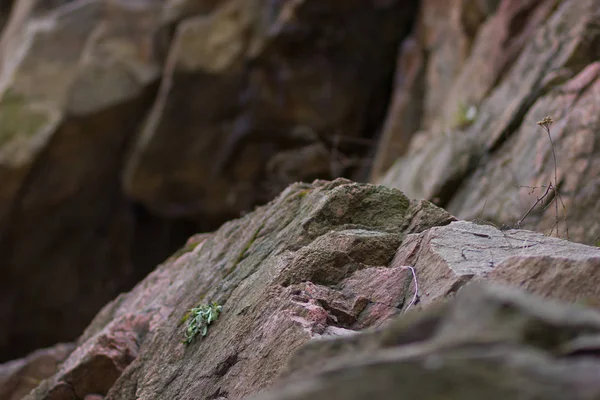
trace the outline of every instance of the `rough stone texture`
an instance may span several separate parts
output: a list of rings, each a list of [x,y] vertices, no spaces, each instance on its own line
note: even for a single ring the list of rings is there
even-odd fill
[[[469,104],[461,97],[470,97],[470,102],[487,94],[488,87],[481,87],[486,84],[491,85],[499,73],[509,66],[510,58],[524,39],[508,36],[516,34],[506,27],[512,20],[513,15],[523,8],[533,8],[530,3],[537,3],[537,0],[527,1],[514,0],[502,2],[500,9],[496,13],[497,1],[463,0],[449,1],[423,0],[420,6],[420,16],[411,36],[404,40],[399,52],[394,91],[371,172],[371,181],[378,181],[399,156],[406,154],[414,134],[423,128],[439,131],[445,121],[439,116],[452,104],[452,118],[454,118],[459,103]],[[511,49],[506,49],[509,40]]]
[[[461,107],[479,106],[506,74],[526,45],[555,9],[557,4],[556,0],[506,0],[497,1],[498,5],[496,9],[479,28],[475,37],[467,59],[454,80],[445,98],[442,111],[432,117],[439,120],[444,127],[456,127],[461,122],[457,120]]]
[[[374,135],[384,115],[394,69],[394,51],[409,29],[418,1],[340,1],[192,0],[17,0],[0,39],[0,260],[0,326],[9,327],[0,331],[0,360],[21,357],[33,349],[73,339],[108,300],[129,289],[177,248],[191,233],[213,231],[225,221],[271,199],[289,183],[352,172],[351,162],[366,150],[343,139]]]
[[[124,313],[107,324],[102,330],[86,341],[81,341],[73,353],[61,364],[58,372],[60,379],[57,383],[51,380],[43,382],[38,390],[47,390],[49,398],[58,398],[51,394],[58,388],[74,393],[75,398],[82,398],[91,394],[106,394],[123,371],[139,355],[139,347],[150,330],[151,316],[142,313],[132,314]]]
[[[597,356],[600,333],[600,312],[552,302],[502,286],[478,284],[465,287],[452,301],[418,314],[396,319],[379,330],[352,336],[311,341],[292,356],[287,381],[277,383],[278,389],[251,398],[255,400],[312,399],[397,399],[400,393],[403,399],[512,399],[592,400],[600,397],[600,361]]]
[[[489,225],[481,225],[460,220],[443,227],[435,227],[420,234],[408,235],[396,254],[391,266],[412,265],[415,269],[420,287],[419,296],[421,302],[425,305],[444,298],[454,293],[473,278],[497,281],[522,287],[532,292],[555,299],[572,302],[592,302],[600,300],[600,249],[545,236],[539,233],[522,230],[501,230]]]
[[[581,304],[600,309],[600,277],[598,273],[600,266],[600,253],[594,257],[587,259],[576,259],[572,257],[554,258],[547,256],[538,256],[520,257],[516,259],[510,259],[499,265],[493,270],[485,274],[484,278],[494,281],[517,286],[548,298],[553,298]]]
[[[131,255],[131,235],[134,228],[130,207],[120,188],[119,180],[128,144],[134,136],[136,127],[150,103],[159,76],[160,64],[147,47],[155,37],[159,11],[147,0],[142,8],[129,2],[91,0],[53,3],[56,8],[36,14],[37,7],[51,6],[43,2],[19,2],[24,15],[13,14],[16,31],[4,31],[2,51],[11,50],[10,57],[3,52],[0,80],[0,241],[0,254],[3,266],[0,287],[0,325],[7,328],[0,331],[0,360],[25,351],[75,337],[105,302],[134,284],[148,271],[134,268]]]
[[[561,195],[567,209],[571,239],[591,244],[600,234],[600,226],[596,219],[589,216],[598,214],[597,166],[598,108],[597,60],[600,55],[600,33],[597,22],[600,18],[600,3],[596,0],[548,2],[514,2],[506,0],[499,5],[497,14],[488,20],[479,31],[472,51],[461,76],[456,79],[444,111],[440,111],[440,120],[462,101],[480,103],[474,121],[461,129],[449,128],[440,133],[434,128],[415,137],[406,155],[397,161],[380,183],[399,188],[412,198],[425,198],[448,208],[450,212],[461,218],[490,220],[498,224],[514,225],[544,191],[538,188],[554,179],[551,147],[546,135],[535,123],[548,114],[557,121],[552,128]],[[553,206],[532,213],[522,226],[550,232],[557,215]],[[474,73],[484,58],[494,60],[492,70],[478,75]],[[561,224],[559,234],[565,238],[567,229]],[[519,186],[539,187],[530,195],[531,188],[519,188]],[[500,38],[500,43],[493,42],[490,37]],[[558,217],[563,218],[562,209]]]
[[[330,168],[336,161],[331,153],[334,137],[359,138],[372,123],[378,125],[384,113],[388,79],[393,73],[394,58],[392,54],[408,24],[414,2],[321,1],[267,2],[260,0],[233,0],[214,10],[210,15],[190,18],[178,26],[166,65],[159,95],[144,125],[125,174],[125,188],[129,196],[140,201],[161,215],[226,219],[270,199],[291,182],[339,175]]]
[[[363,338],[376,337],[387,342],[389,347],[428,340],[423,355],[436,359],[456,350],[456,356],[466,357],[458,375],[447,377],[461,391],[468,390],[462,379],[477,378],[479,369],[466,367],[480,357],[508,366],[514,365],[519,343],[528,346],[539,340],[544,352],[556,341],[577,353],[588,345],[578,333],[566,338],[561,327],[583,319],[569,310],[566,316],[559,306],[543,306],[521,294],[485,289],[451,307],[444,302],[472,280],[495,280],[520,286],[549,298],[600,307],[600,249],[522,230],[501,231],[492,226],[460,221],[426,201],[409,201],[399,190],[341,180],[291,184],[278,198],[240,219],[229,222],[213,234],[198,235],[133,289],[106,306],[79,339],[78,346],[55,375],[38,386],[26,399],[67,399],[99,394],[108,400],[138,398],[215,398],[239,399],[269,388],[279,380],[303,377],[331,362],[343,369],[371,365],[371,353],[397,365],[396,353],[378,353],[382,343]],[[224,307],[218,320],[209,327],[207,337],[183,344],[185,327],[182,318],[192,306],[215,301]],[[403,367],[396,371],[406,380],[418,379],[421,369]],[[573,381],[566,366],[551,371],[558,376],[555,384]],[[525,377],[534,379],[540,358],[523,358],[534,370],[524,369]],[[521,389],[522,380],[510,378],[501,394]],[[466,346],[482,352],[474,343],[495,345],[482,353],[464,353]],[[388,334],[390,325],[408,330],[401,334]],[[394,317],[416,308],[425,314],[407,314],[397,321]],[[584,375],[596,372],[573,360]],[[429,386],[410,387],[415,397]],[[379,391],[377,378],[364,387]],[[346,351],[351,358],[336,361],[336,355]],[[556,321],[555,331],[547,327],[547,321]],[[309,380],[311,393],[320,387]],[[343,336],[341,342],[322,339]],[[526,354],[540,350],[525,347]],[[441,378],[452,368],[440,370]],[[494,386],[494,380],[480,383]],[[497,308],[506,309],[500,317]],[[300,347],[299,355],[289,358]],[[420,289],[414,286],[415,275]],[[316,343],[302,348],[308,341]]]
[[[75,344],[59,344],[50,348],[38,350],[24,358],[5,363],[0,365],[0,398],[4,400],[18,400],[22,398],[38,385],[43,380],[52,376],[57,372],[59,363],[65,360],[75,347]]]
[[[410,300],[412,293],[407,291],[412,277],[409,269],[389,266],[405,235],[418,233],[433,226],[447,224],[455,219],[444,211],[426,202],[410,201],[397,190],[336,180],[332,182],[317,181],[313,185],[293,184],[275,200],[240,219],[229,222],[213,234],[195,238],[176,256],[159,267],[128,294],[121,295],[101,311],[79,340],[77,348],[53,378],[44,382],[27,398],[32,399],[61,399],[73,395],[82,398],[87,394],[102,394],[108,399],[139,398],[240,398],[268,387],[281,371],[292,351],[307,340],[325,335],[344,335],[379,324],[399,312]],[[201,302],[215,301],[223,305],[222,315],[210,328],[207,337],[187,345],[182,343],[185,328],[181,320],[187,310]],[[63,398],[57,391],[69,394]]]
[[[464,181],[448,206],[451,211],[466,218],[477,218],[503,222],[518,221],[545,190],[545,186],[554,181],[554,163],[552,148],[556,156],[559,191],[566,210],[567,221],[561,202],[558,210],[559,234],[564,237],[567,233],[573,239],[593,244],[600,236],[600,224],[596,217],[600,215],[600,188],[599,184],[600,168],[600,117],[600,61],[587,66],[578,74],[563,84],[555,87],[546,95],[539,98],[526,115],[517,131],[487,159],[485,163]],[[547,232],[551,230],[556,220],[556,210],[553,204],[543,212],[539,209],[524,221],[524,226]],[[535,123],[547,115],[552,115],[556,122],[551,127],[552,147],[546,132]]]
[[[216,7],[226,2],[228,0],[166,0],[163,9],[163,21],[174,22],[180,21],[188,17],[191,17],[199,15],[207,15],[214,11]]]
[[[422,123],[425,128],[433,125],[435,118],[440,112],[456,78],[467,60],[476,33],[487,14],[493,11],[485,8],[485,2],[478,0],[460,0],[441,2],[434,0],[424,0],[421,4],[421,23],[416,28],[418,33],[422,38],[423,48],[427,55],[426,75],[425,80],[427,88],[424,94],[423,117]]]
[[[396,157],[403,155],[383,182],[405,190],[411,198],[426,198],[449,208],[455,215],[513,225],[540,194],[517,186],[541,187],[553,179],[553,159],[548,139],[535,122],[550,113],[557,122],[552,127],[561,194],[567,209],[570,238],[591,243],[599,238],[598,145],[599,0],[425,0],[411,39],[399,43],[416,2],[393,1],[127,0],[19,0],[0,40],[0,289],[0,336],[0,359],[75,336],[105,301],[134,283],[169,252],[169,230],[179,237],[206,230],[270,197],[289,181],[347,172],[364,150],[348,144],[372,133],[382,125],[388,94],[393,93],[372,176],[377,179]],[[426,201],[408,201],[393,190],[320,181],[315,188],[297,184],[271,204],[213,234],[194,237],[140,285],[103,309],[78,342],[78,348],[55,376],[39,387],[33,398],[136,398],[227,398],[236,398],[270,385],[282,371],[292,349],[311,339],[330,335],[349,336],[357,330],[376,326],[408,308],[429,306],[453,294],[472,279],[505,281],[545,296],[599,307],[598,251],[522,231],[504,231],[462,223],[436,228],[455,220]],[[187,347],[179,344],[183,329],[179,320],[187,309],[207,298],[225,303],[225,312],[206,338]],[[548,232],[555,223],[554,208],[532,212],[522,225]],[[420,286],[416,307],[411,304],[415,289],[408,265],[414,266]],[[476,106],[475,121],[464,121],[467,106]],[[185,230],[170,219],[175,216],[191,221]],[[398,56],[394,87],[390,87],[394,58]],[[558,234],[567,235],[561,219]]]

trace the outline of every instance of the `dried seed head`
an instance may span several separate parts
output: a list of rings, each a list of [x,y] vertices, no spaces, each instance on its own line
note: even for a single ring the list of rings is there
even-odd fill
[[[552,124],[554,121],[552,117],[548,116],[546,116],[541,120],[537,122],[538,125],[546,129],[550,129],[549,128]]]

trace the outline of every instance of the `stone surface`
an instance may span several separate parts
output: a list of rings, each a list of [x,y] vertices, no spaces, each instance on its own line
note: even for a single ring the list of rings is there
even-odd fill
[[[554,177],[552,146],[536,122],[548,114],[553,115],[552,138],[557,159],[558,186],[568,217],[547,200],[524,219],[521,226],[564,237],[599,244],[598,142],[599,0],[423,0],[411,38],[400,43],[412,20],[416,1],[124,0],[18,0],[0,40],[0,296],[0,359],[21,356],[30,350],[76,337],[105,302],[132,286],[194,232],[207,231],[271,198],[290,182],[356,172],[376,131],[382,129],[372,175],[375,181],[400,157],[382,182],[405,191],[409,198],[427,198],[462,218],[491,221],[504,230],[457,221],[427,201],[409,201],[397,191],[342,182],[294,185],[275,201],[211,234],[194,236],[135,289],[105,307],[79,339],[76,352],[32,396],[36,398],[236,398],[255,393],[295,370],[286,366],[292,350],[310,340],[329,336],[360,337],[354,332],[379,326],[410,308],[428,309],[452,296],[470,281],[491,280],[519,286],[542,296],[599,307],[598,250],[511,229]],[[223,302],[225,311],[204,340],[182,345],[182,317],[189,308],[206,299]],[[514,365],[511,350],[500,349],[494,361]],[[426,315],[415,330],[432,330]],[[570,376],[558,367],[556,385]],[[385,379],[388,373],[378,369],[372,380]],[[570,347],[591,346],[586,337]]]
[[[460,127],[461,107],[480,106],[483,101],[498,84],[514,63],[524,48],[555,9],[557,2],[553,0],[506,0],[497,2],[497,7],[481,25],[475,36],[467,58],[459,73],[455,78],[444,100],[442,110],[433,117],[439,121],[441,125],[447,128],[453,128]]]
[[[19,400],[25,396],[43,380],[52,376],[57,372],[59,364],[66,359],[75,347],[75,344],[59,344],[49,348],[38,350],[24,358],[5,363],[0,365],[0,397],[4,400]]]
[[[457,221],[443,227],[435,227],[419,234],[408,235],[396,254],[391,265],[412,265],[415,269],[420,287],[419,298],[425,305],[442,299],[454,293],[472,279],[496,281],[521,287],[531,292],[554,299],[572,302],[593,302],[600,297],[600,249],[545,236],[543,234],[522,230],[500,230],[490,225],[481,225],[464,221]]]
[[[8,18],[13,4],[13,1],[4,1],[0,6],[0,30],[2,30],[3,29]]]
[[[310,339],[328,335],[344,335],[379,324],[400,311],[412,294],[407,292],[412,276],[408,268],[388,267],[405,235],[418,233],[433,226],[447,224],[455,218],[429,203],[410,201],[397,190],[337,180],[332,182],[318,181],[312,185],[293,184],[274,201],[239,219],[230,221],[213,234],[195,238],[179,254],[160,266],[128,294],[121,295],[100,312],[78,341],[78,347],[63,364],[56,375],[39,386],[28,399],[63,399],[53,393],[60,390],[82,398],[88,394],[106,395],[108,399],[133,398],[240,398],[268,387],[283,369],[293,349]],[[215,301],[223,305],[222,315],[210,328],[206,337],[185,345],[182,318],[187,310],[201,302]]]
[[[7,28],[2,38],[2,66],[0,77],[0,251],[3,265],[0,282],[0,324],[5,328],[0,333],[0,359],[5,359],[25,351],[76,337],[102,305],[121,291],[129,288],[148,272],[149,266],[135,268],[132,261],[131,237],[135,228],[131,207],[120,188],[120,176],[128,145],[135,134],[135,129],[152,100],[160,70],[160,62],[147,46],[155,39],[159,12],[150,0],[136,5],[129,2],[92,0],[64,2],[28,2],[17,2],[23,13],[13,13],[14,32]]]
[[[417,1],[329,1],[199,0],[18,0],[0,38],[0,260],[0,326],[11,327],[0,332],[0,360],[20,357],[33,349],[74,339],[106,301],[135,284],[195,232],[207,232],[273,198],[290,182],[337,176],[357,168],[354,163],[366,150],[344,139],[373,136],[385,112],[395,60],[393,54],[416,13]]]
[[[448,208],[450,212],[461,218],[489,220],[498,224],[514,225],[544,191],[540,187],[554,180],[552,148],[545,133],[535,122],[549,114],[557,121],[553,127],[554,149],[557,155],[558,184],[567,212],[567,225],[572,226],[569,238],[591,244],[600,236],[600,227],[593,215],[597,215],[596,161],[598,157],[595,153],[597,104],[592,99],[597,97],[597,60],[600,53],[600,32],[597,28],[600,7],[597,0],[550,2],[520,2],[504,0],[498,7],[497,11],[478,31],[472,51],[460,76],[455,79],[446,107],[437,114],[438,121],[445,121],[460,104],[477,106],[473,120],[461,128],[445,123],[447,129],[428,129],[415,136],[405,156],[400,158],[379,183],[399,188],[412,198],[425,198]],[[521,226],[549,232],[556,221],[556,210],[553,206],[534,210]],[[566,227],[561,223],[559,235],[566,238]],[[563,209],[558,211],[558,219],[564,219]],[[480,68],[484,59],[490,68]]]
[[[559,218],[558,235],[593,244],[600,238],[600,224],[596,218],[600,213],[600,189],[597,184],[600,173],[600,153],[598,147],[600,140],[600,107],[597,101],[600,95],[600,61],[587,66],[578,74],[564,83],[555,87],[547,94],[539,98],[526,114],[520,126],[510,138],[502,145],[470,176],[463,183],[448,206],[452,212],[465,218],[478,218],[509,223],[517,222],[544,192],[549,183],[555,180],[553,151],[556,156],[556,168],[562,202],[558,202],[558,214],[555,205],[545,201],[543,205],[551,205],[542,211],[541,206],[525,219],[522,226],[549,233]],[[551,126],[552,146],[546,132],[535,123],[550,114],[556,122]]]
[[[411,201],[395,189],[342,180],[292,184],[278,198],[239,219],[228,222],[215,233],[196,236],[131,291],[118,297],[101,311],[79,339],[77,347],[54,376],[40,384],[26,399],[68,399],[100,394],[108,399],[139,398],[244,398],[276,386],[288,379],[308,379],[309,394],[322,387],[309,377],[327,365],[337,365],[343,371],[356,367],[370,379],[378,373],[365,371],[361,368],[387,359],[377,370],[387,377],[386,366],[409,361],[388,348],[425,341],[423,353],[407,352],[436,360],[450,353],[465,358],[459,374],[444,378],[456,383],[459,394],[468,389],[463,380],[478,377],[478,368],[468,367],[481,357],[493,365],[514,366],[516,353],[538,354],[534,341],[546,352],[557,339],[566,350],[579,354],[591,345],[581,333],[594,333],[576,324],[577,334],[565,337],[566,327],[580,321],[600,321],[600,316],[588,310],[580,314],[562,311],[566,305],[546,305],[519,292],[483,288],[459,299],[454,307],[445,301],[478,281],[491,280],[520,286],[547,298],[600,308],[600,249],[524,230],[499,230],[492,226],[460,221],[426,201]],[[190,308],[215,301],[224,307],[217,321],[210,325],[207,336],[184,345],[185,315]],[[521,380],[510,378],[503,390],[484,378],[475,393],[488,388],[508,396],[521,388]],[[423,365],[411,356],[409,366],[393,369],[402,381],[417,379],[421,370],[412,366]],[[555,390],[572,381],[571,365],[550,370],[557,375]],[[523,359],[535,369],[516,369],[532,380],[541,361],[536,357]],[[427,385],[411,385],[412,396],[427,394]],[[585,376],[597,371],[572,360]],[[336,384],[323,397],[346,391]],[[363,390],[380,390],[376,378]],[[498,308],[506,310],[506,320],[499,313]],[[452,368],[440,370],[441,378]],[[465,352],[465,347],[484,352]],[[555,320],[554,331],[546,326]],[[400,335],[395,326],[407,331]]]
[[[493,12],[493,10],[486,10],[484,2],[477,0],[459,0],[444,2],[440,2],[436,0],[426,0],[421,3],[421,20],[416,33],[422,37],[423,47],[427,55],[425,78],[427,88],[424,93],[423,118],[423,126],[427,128],[434,126],[435,119],[442,109],[446,98],[450,93],[454,81],[461,71],[463,66],[467,60],[473,42],[481,24],[485,19],[487,13]]]
[[[338,176],[348,170],[333,154],[332,142],[337,139],[346,147],[345,138],[360,138],[371,124],[379,125],[385,110],[389,77],[393,74],[394,52],[404,32],[416,2],[315,1],[269,2],[254,0],[234,0],[217,7],[209,17],[202,15],[184,20],[178,27],[168,57],[159,94],[145,123],[125,173],[125,188],[128,195],[163,215],[224,219],[233,217],[257,204],[266,202],[291,182]],[[192,2],[179,2],[183,8]]]
[[[452,95],[454,83],[463,70],[463,66],[468,62],[472,45],[481,24],[494,9],[483,1],[473,0],[461,0],[442,2],[434,0],[423,0],[420,5],[420,14],[412,34],[403,42],[399,52],[393,95],[381,136],[371,172],[371,180],[375,181],[381,178],[398,157],[402,156],[408,151],[412,136],[421,128],[438,127],[437,119],[442,111],[446,99]]]
[[[526,399],[597,399],[600,395],[600,362],[597,355],[600,332],[600,312],[552,302],[502,286],[480,284],[466,286],[452,301],[420,314],[397,319],[378,330],[354,336],[311,341],[293,355],[287,381],[279,382],[276,389],[251,398],[256,400],[287,399],[397,399],[400,393],[403,399]]]

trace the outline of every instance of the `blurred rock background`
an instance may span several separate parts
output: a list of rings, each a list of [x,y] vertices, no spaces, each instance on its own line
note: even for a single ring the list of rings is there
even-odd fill
[[[600,141],[600,0],[27,0],[18,0],[0,5],[0,198],[0,361],[16,358],[36,349],[76,338],[104,304],[137,283],[194,233],[212,231],[226,221],[267,202],[291,182],[343,176],[399,188],[412,198],[429,199],[458,217],[514,225],[553,177],[550,143],[535,122],[549,114],[556,120],[552,131],[558,162],[560,192],[567,209],[570,239],[590,244],[600,238]],[[553,207],[536,211],[525,222],[524,227],[548,232],[557,219]],[[559,237],[567,234],[560,224]]]

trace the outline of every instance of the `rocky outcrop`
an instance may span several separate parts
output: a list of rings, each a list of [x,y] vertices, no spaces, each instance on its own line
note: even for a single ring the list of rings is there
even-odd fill
[[[189,251],[160,266],[131,292],[116,299],[101,311],[79,340],[78,347],[62,365],[57,375],[40,386],[31,398],[64,398],[55,393],[71,393],[80,398],[95,392],[113,398],[202,398],[217,397],[240,398],[269,386],[282,370],[292,350],[314,337],[344,334],[378,324],[405,308],[412,296],[408,284],[413,280],[410,271],[400,266],[388,267],[406,234],[420,232],[432,226],[447,224],[453,220],[450,215],[428,203],[412,202],[396,190],[339,180],[332,182],[318,182],[313,185],[297,184],[290,187],[271,203],[238,220],[230,221],[215,233],[198,239],[187,247]],[[187,310],[200,303],[214,301],[223,306],[222,315],[210,328],[207,337],[188,345],[182,344],[185,328],[181,320]]]
[[[489,220],[499,225],[515,225],[544,193],[550,182],[557,188],[562,200],[558,212],[554,206],[548,207],[551,195],[523,221],[521,226],[556,234],[557,218],[560,222],[558,235],[587,243],[594,243],[600,235],[600,226],[593,216],[599,214],[596,199],[599,195],[594,181],[598,173],[597,159],[598,113],[594,101],[598,93],[598,58],[600,54],[600,36],[597,26],[600,4],[597,0],[571,1],[506,1],[499,2],[497,11],[476,30],[471,48],[460,71],[453,78],[443,102],[420,126],[423,130],[415,135],[408,148],[379,182],[402,190],[410,197],[429,199],[443,206],[459,218]],[[556,121],[551,128],[552,143],[537,123],[548,114]],[[437,93],[437,86],[430,84],[424,88],[424,101]],[[392,126],[395,118],[404,118],[403,110],[389,116],[386,126]],[[554,152],[556,156],[558,182],[554,182]],[[414,132],[414,123],[410,132],[397,131],[399,137]],[[445,41],[454,42],[457,36],[448,34]],[[436,68],[429,61],[423,68]],[[407,94],[400,91],[395,98],[401,98]],[[434,51],[432,58],[444,50]],[[430,32],[422,22],[421,29]]]
[[[500,230],[490,225],[482,225],[464,221],[460,221],[441,227],[435,227],[420,234],[407,236],[394,258],[393,265],[412,265],[418,271],[421,285],[420,299],[426,303],[434,302],[453,294],[470,280],[490,280],[523,288],[529,291],[546,297],[569,302],[594,303],[594,299],[600,299],[600,275],[597,270],[600,266],[600,249],[546,236],[542,234],[523,230]]]
[[[496,353],[523,337],[523,346],[538,345],[545,351],[555,344],[572,348],[594,331],[582,322],[568,338],[561,331],[582,318],[568,311],[569,319],[556,319],[565,312],[557,305],[539,309],[539,300],[528,300],[525,295],[485,290],[474,298],[467,295],[454,306],[443,304],[471,280],[493,280],[524,286],[539,295],[599,307],[600,250],[527,231],[500,231],[493,227],[456,220],[445,211],[426,201],[410,201],[398,190],[340,180],[291,185],[277,199],[242,218],[230,221],[213,234],[193,237],[183,250],[159,267],[129,293],[121,295],[101,311],[80,338],[75,349],[53,377],[45,381],[26,398],[31,399],[69,399],[102,394],[106,399],[145,398],[243,398],[271,387],[285,377],[298,377],[297,371],[314,370],[313,365],[339,362],[334,354],[345,352],[361,365],[372,362],[366,355],[375,347],[361,347],[364,340],[358,331],[381,328],[385,337],[389,324],[406,328],[406,333],[388,337],[389,347],[423,341],[430,357],[445,357],[444,343],[464,357],[464,374],[446,378],[458,385],[475,371],[465,366],[482,354],[511,365],[515,353]],[[185,344],[186,321],[182,319],[191,307],[214,302],[222,306],[221,315],[208,329],[208,335]],[[473,344],[480,336],[484,342],[496,345],[490,353],[470,353],[456,343]],[[446,326],[439,341],[427,344],[436,326]],[[379,354],[391,363],[400,362],[393,348]],[[582,310],[585,321],[600,321],[600,314]],[[511,324],[496,332],[496,325],[505,323],[496,308],[500,307]],[[554,372],[568,383],[571,376],[559,369]],[[424,314],[402,315],[412,309],[424,309]],[[541,341],[546,332],[561,341]],[[510,390],[519,390],[518,380],[508,382]],[[310,376],[310,394],[319,388]],[[323,359],[307,362],[307,352]],[[318,345],[332,342],[331,352]],[[345,393],[343,387],[335,385],[334,392]],[[411,371],[410,363],[398,371]],[[331,337],[349,338],[336,343]],[[526,336],[532,328],[535,340]],[[413,396],[423,393],[415,386]],[[444,313],[435,311],[441,303]]]
[[[132,255],[133,214],[119,184],[125,153],[140,120],[149,106],[159,78],[160,64],[146,48],[155,36],[158,12],[126,2],[110,2],[109,8],[101,0],[71,1],[50,11],[36,13],[35,7],[44,5],[25,1],[16,3],[16,7],[30,7],[31,17],[11,20],[2,40],[0,91],[0,250],[3,265],[0,287],[0,324],[5,327],[0,334],[0,358],[75,337],[107,300],[136,283],[150,269],[133,268]],[[21,14],[15,11],[12,16],[17,19]]]
[[[288,380],[275,390],[252,398],[258,400],[319,399],[397,399],[400,392],[403,399],[509,399],[597,399],[600,394],[600,384],[597,377],[600,372],[600,362],[597,357],[600,328],[600,313],[578,307],[545,301],[519,291],[500,286],[468,285],[452,301],[419,314],[396,319],[379,330],[355,336],[316,340],[305,346],[292,357]]]
[[[176,332],[169,318],[194,304],[191,285],[203,285],[202,293],[226,302],[222,318],[214,327],[227,326],[234,301],[273,305],[266,310],[276,315],[291,300],[290,312],[305,331],[294,333],[268,365],[247,353],[270,351],[256,347],[265,324],[273,329],[272,340],[293,322],[276,323],[265,316],[251,321],[257,333],[226,337],[236,350],[215,361],[225,377],[246,376],[235,386],[224,384],[221,373],[202,375],[198,384],[216,397],[239,396],[269,385],[287,359],[284,352],[316,335],[345,333],[377,325],[408,307],[417,308],[452,295],[470,280],[489,279],[519,285],[546,297],[595,303],[596,261],[594,250],[507,228],[521,226],[591,244],[599,240],[598,145],[599,0],[386,0],[308,1],[220,0],[17,0],[0,37],[0,268],[0,351],[0,361],[77,337],[104,303],[132,287],[195,232],[207,232],[271,199],[291,182],[343,175],[363,177],[364,157],[381,127],[371,179],[405,191],[408,198],[427,199],[463,219],[488,221],[501,229],[458,222],[426,201],[408,203],[406,214],[396,191],[385,192],[390,204],[381,215],[372,211],[349,209],[339,215],[357,214],[344,222],[337,221],[339,209],[323,211],[327,217],[305,234],[286,213],[265,232],[255,216],[307,197],[313,200],[340,190],[338,204],[370,197],[342,191],[343,183],[293,186],[273,204],[227,226],[234,231],[195,237],[136,289],[103,311],[46,389],[79,396],[83,393],[129,393],[133,381],[158,390],[188,392],[186,378],[178,376],[188,361],[152,367],[164,354],[145,350],[143,343],[152,343],[178,354],[194,347],[165,346],[161,331]],[[268,250],[295,258],[283,261],[264,254],[274,272],[252,257],[254,243],[271,240]],[[177,389],[164,389],[148,368],[162,368]],[[554,118],[549,137],[536,122],[549,114]],[[520,221],[551,183],[556,189]],[[264,281],[258,290],[280,290],[246,298],[259,278]],[[409,266],[414,266],[422,286],[417,297]],[[247,368],[262,367],[257,381],[243,373]],[[253,264],[241,276],[235,273],[248,257]],[[196,252],[198,240],[206,244],[211,255]],[[83,371],[97,371],[92,381]],[[0,24],[8,11],[0,7]],[[278,228],[285,220],[295,228]],[[189,275],[200,264],[202,273]]]
[[[139,0],[18,0],[0,40],[0,256],[3,267],[0,273],[0,325],[10,328],[0,331],[0,361],[77,335],[106,301],[129,289],[194,232],[208,231],[268,200],[290,182],[324,176],[338,175],[350,166],[332,159],[332,138],[358,138],[381,120],[387,102],[388,82],[394,67],[393,51],[408,28],[417,2],[321,1],[315,2]],[[341,139],[336,153],[356,151]]]
[[[25,358],[17,360],[0,365],[0,398],[7,400],[17,400],[21,399],[25,396],[33,389],[38,386],[41,381],[54,375],[58,369],[59,364],[66,359],[75,347],[73,344],[59,344],[49,348],[38,350],[31,354]]]
[[[190,17],[178,26],[164,71],[160,92],[128,162],[125,178],[125,188],[128,195],[164,215],[228,218],[267,201],[291,182],[339,175],[348,169],[331,154],[334,140],[343,141],[337,151],[345,152],[343,139],[360,138],[369,124],[378,123],[385,111],[388,77],[393,73],[394,59],[388,55],[396,49],[412,7],[398,2],[368,2],[355,0],[343,2],[268,2],[253,0],[229,1],[207,16]]]

